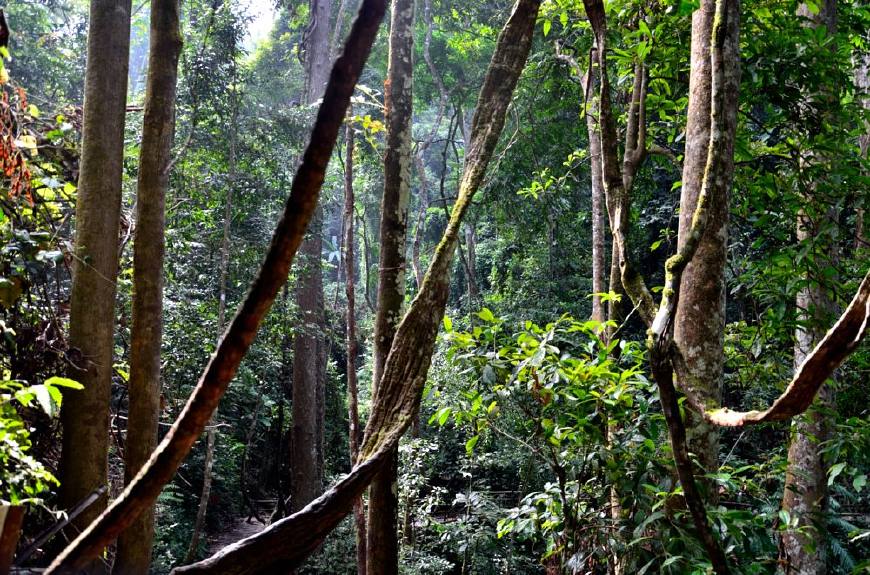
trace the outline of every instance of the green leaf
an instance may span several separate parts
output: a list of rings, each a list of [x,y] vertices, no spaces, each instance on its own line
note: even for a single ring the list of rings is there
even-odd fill
[[[84,389],[84,386],[78,382],[69,378],[54,376],[45,381],[45,385],[50,386],[63,387],[71,389],[80,390]]]
[[[36,399],[40,407],[47,415],[52,416],[54,415],[54,404],[48,389],[45,385],[37,385],[32,388],[35,393]]]
[[[853,487],[855,491],[860,493],[867,483],[867,476],[864,474],[856,476],[853,480]]]
[[[495,321],[495,317],[491,310],[485,307],[478,312],[478,317],[484,321],[491,323]]]
[[[443,323],[444,327],[447,332],[451,332],[453,328],[453,324],[451,319],[446,315],[443,318]]]
[[[842,473],[846,466],[845,462],[839,463],[831,467],[829,474],[828,482],[828,486],[831,486],[839,475]]]
[[[472,453],[473,449],[479,440],[481,435],[476,435],[471,438],[465,443],[466,452],[470,455]]]
[[[549,33],[552,25],[552,21],[550,20],[544,20],[543,25],[543,35],[546,37]]]

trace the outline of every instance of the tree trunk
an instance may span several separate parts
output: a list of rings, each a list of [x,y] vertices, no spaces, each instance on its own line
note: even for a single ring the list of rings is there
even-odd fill
[[[782,509],[797,521],[796,528],[787,528],[782,535],[780,557],[786,573],[797,575],[824,575],[827,571],[827,551],[823,535],[827,502],[827,466],[822,445],[830,436],[831,424],[824,411],[832,407],[832,392],[826,384],[819,391],[813,407],[805,414],[795,419],[792,425],[792,438],[788,454]],[[796,371],[825,334],[825,326],[835,314],[835,304],[829,293],[825,278],[817,272],[835,264],[838,242],[831,236],[830,228],[836,225],[836,214],[831,210],[810,214],[802,209],[798,214],[796,236],[799,243],[810,244],[814,257],[808,260],[803,275],[808,281],[808,285],[800,290],[796,297],[798,324],[795,335],[794,367]],[[825,0],[819,4],[815,14],[805,3],[798,8],[798,15],[807,18],[812,27],[826,27],[829,35],[836,32],[836,0]],[[808,205],[813,203],[813,192],[816,184],[811,182],[804,200]],[[810,154],[807,162],[812,163],[825,162],[822,154]]]
[[[356,464],[359,454],[359,444],[361,437],[358,407],[358,389],[357,370],[358,348],[356,329],[355,282],[355,250],[354,217],[353,158],[355,146],[351,110],[347,116],[345,163],[345,202],[344,211],[345,239],[344,258],[347,305],[346,340],[347,348],[347,361],[346,365],[347,381],[350,455],[351,466]],[[356,546],[357,574],[366,575],[366,521],[364,503],[362,497],[357,497],[353,505],[353,511],[356,530]]]
[[[702,0],[700,7],[693,15],[692,24],[690,89],[679,223],[678,250],[686,244],[705,178],[710,178],[708,219],[693,258],[686,266],[682,276],[674,321],[674,341],[686,362],[676,369],[678,387],[688,388],[707,405],[721,404],[724,358],[725,296],[725,275],[729,195],[733,176],[733,155],[739,82],[739,57],[737,8],[733,9],[724,33],[722,50],[723,64],[723,131],[714,174],[705,174],[712,131],[718,129],[711,121],[711,100],[713,96],[713,77],[711,70],[710,45],[716,7],[715,0]],[[719,430],[692,410],[686,410],[686,425],[689,448],[698,458],[704,473],[714,473],[718,468]],[[710,481],[700,481],[707,489],[707,501],[717,501],[717,494]]]
[[[601,157],[601,140],[600,129],[597,122],[598,111],[594,62],[588,73],[588,81],[583,83],[589,95],[586,105],[585,117],[586,117],[591,169],[592,223],[592,289],[593,293],[591,318],[595,321],[604,322],[606,318],[604,305],[601,296],[595,294],[605,293],[606,243],[605,239],[606,219],[606,209],[602,176]]]
[[[84,386],[83,390],[66,394],[62,412],[63,435],[60,471],[60,499],[62,507],[69,509],[107,482],[107,457],[109,442],[109,405],[112,381],[116,283],[118,268],[118,247],[130,30],[131,0],[94,0],[90,6],[90,14],[81,159],[76,208],[76,241],[70,304],[69,348],[75,359],[70,376]],[[106,505],[105,495],[73,520],[74,529],[83,529],[102,512]],[[90,568],[97,571],[102,567],[95,562]]]
[[[324,337],[325,317],[321,258],[322,252],[322,211],[318,208],[301,249],[300,268],[296,294],[302,326],[293,341],[293,423],[291,446],[291,481],[290,510],[295,511],[301,509],[321,493],[323,486],[323,424],[326,350]],[[321,98],[329,69],[330,43],[329,36],[331,8],[331,0],[310,0],[310,22],[305,50],[306,84],[306,103],[311,104]]]
[[[480,187],[504,124],[507,108],[530,49],[539,5],[539,0],[519,0],[499,39],[481,91],[471,130],[472,134],[459,187],[459,195],[444,234],[424,280],[423,287],[399,325],[372,404],[374,408],[368,423],[360,460],[349,475],[303,510],[274,524],[259,534],[228,547],[205,561],[175,570],[176,575],[198,573],[219,573],[226,575],[291,569],[299,565],[350,510],[354,501],[382,469],[418,410],[438,330],[442,320],[449,292],[450,272],[463,218],[474,194]]]
[[[862,102],[865,111],[870,109],[870,54],[866,53],[856,56],[855,67],[855,84],[863,95]],[[866,193],[863,198],[858,198],[858,205],[856,209],[855,244],[855,251],[864,250],[870,250],[870,237],[866,229],[866,210],[868,206]],[[859,139],[859,146],[861,157],[867,160],[870,149],[870,123],[865,123],[865,132]]]
[[[179,0],[154,0],[151,7],[150,48],[137,193],[137,211],[134,241],[134,284],[133,291],[129,391],[129,415],[126,442],[125,482],[129,483],[156,447],[160,406],[160,366],[162,335],[162,318],[165,203],[174,130],[174,111],[179,57],[182,45],[179,24]],[[115,566],[116,572],[134,575],[149,573],[154,532],[154,507],[144,513],[119,538]]]
[[[405,296],[407,215],[410,196],[412,165],[412,136],[411,129],[412,113],[414,0],[394,0],[392,4],[389,44],[388,77],[385,84],[385,118],[387,131],[384,161],[384,191],[381,206],[379,272],[374,337],[373,396],[377,394],[384,368],[401,314]],[[398,450],[394,449],[385,468],[373,481],[370,488],[367,533],[367,572],[372,575],[394,575],[398,573],[398,487],[397,476]]]

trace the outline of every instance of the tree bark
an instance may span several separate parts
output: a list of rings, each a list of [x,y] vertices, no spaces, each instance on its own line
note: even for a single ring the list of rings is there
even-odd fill
[[[600,129],[597,122],[598,112],[598,97],[595,93],[597,85],[596,74],[593,65],[588,72],[588,84],[585,116],[587,125],[591,171],[592,221],[592,288],[593,294],[591,319],[602,322],[606,319],[604,303],[600,294],[605,292],[606,262],[606,240],[605,236],[606,222],[606,209],[602,176],[601,155],[601,138]]]
[[[334,65],[302,162],[298,168],[284,212],[277,226],[264,262],[246,297],[225,333],[180,416],[141,471],[113,503],[53,561],[46,573],[68,573],[77,571],[99,555],[100,551],[145,510],[151,506],[165,484],[169,482],[203,430],[252,342],[260,323],[287,279],[290,266],[315,209],[327,166],[352,94],[377,33],[385,8],[385,0],[364,0],[349,36],[342,55]]]
[[[412,140],[413,40],[415,12],[414,0],[393,0],[391,11],[388,75],[385,85],[385,117],[387,133],[384,160],[384,189],[381,207],[380,234],[380,253],[374,339],[373,396],[377,394],[384,368],[401,314],[405,295],[407,218],[412,172]],[[373,575],[394,575],[398,573],[398,483],[397,476],[398,452],[395,448],[384,470],[373,480],[370,488],[367,533],[367,572]]]
[[[709,186],[707,223],[691,261],[687,263],[680,283],[679,300],[674,313],[674,341],[685,361],[675,366],[678,387],[693,394],[708,406],[721,404],[724,360],[725,296],[725,272],[730,188],[733,180],[733,154],[739,86],[739,69],[738,18],[729,18],[723,37],[722,131],[715,172],[707,175],[708,143],[717,127],[710,121],[714,82],[710,53],[716,6],[715,0],[704,0],[693,15],[688,109],[677,250],[685,246],[692,229],[692,217],[698,205],[705,178],[710,179]],[[701,414],[686,410],[686,425],[690,451],[696,455],[704,473],[714,473],[718,468],[719,428],[706,422]],[[711,481],[703,481],[709,501],[717,501],[717,493]]]
[[[865,111],[870,110],[870,54],[866,53],[856,55],[854,59],[855,71],[855,84],[861,94],[861,101]],[[870,250],[870,239],[866,227],[866,211],[869,204],[865,194],[863,199],[858,197],[858,205],[856,209],[855,242],[854,248],[856,253]],[[868,159],[868,152],[870,152],[870,122],[865,122],[865,132],[859,137],[859,147],[861,158]]]
[[[358,385],[357,372],[358,346],[356,330],[355,279],[355,250],[354,217],[353,158],[355,146],[352,119],[352,111],[349,110],[347,118],[344,178],[345,178],[345,202],[344,211],[345,239],[344,258],[347,306],[346,333],[347,357],[346,369],[347,379],[350,459],[351,466],[356,464],[359,454],[359,444],[361,437],[358,406]],[[354,521],[356,529],[356,546],[357,574],[366,575],[366,520],[364,504],[362,497],[357,497],[353,504]]]
[[[272,525],[261,533],[231,545],[207,560],[175,571],[178,575],[185,573],[219,573],[226,575],[241,573],[261,573],[276,569],[292,569],[298,565],[348,513],[355,498],[363,492],[376,473],[381,470],[418,410],[438,330],[443,316],[449,290],[450,272],[463,218],[474,194],[480,187],[504,124],[507,108],[530,49],[540,0],[519,0],[499,39],[483,85],[471,129],[472,135],[459,188],[459,195],[442,239],[437,248],[421,289],[399,326],[372,404],[375,408],[369,420],[360,460],[349,475],[303,510]]]
[[[134,273],[130,359],[129,398],[129,415],[125,449],[125,483],[129,483],[144,464],[156,446],[160,408],[160,366],[162,335],[163,268],[165,245],[165,198],[169,182],[169,166],[174,132],[175,100],[179,58],[182,46],[179,21],[179,0],[154,0],[151,7],[150,50],[137,190],[137,211],[134,241]],[[114,568],[118,572],[132,575],[149,573],[154,533],[154,512],[151,506],[119,538]]]
[[[293,340],[293,401],[292,405],[293,421],[291,448],[291,483],[290,510],[300,510],[323,491],[323,427],[326,350],[324,333],[325,319],[321,257],[322,253],[322,213],[318,209],[307,236],[301,247],[300,272],[297,287],[297,300],[302,326]],[[329,31],[330,27],[331,0],[310,0],[310,22],[305,55],[306,77],[306,103],[313,104],[321,97],[327,78],[330,49]]]
[[[94,0],[90,6],[90,14],[81,159],[76,208],[76,240],[70,303],[70,323],[69,346],[76,359],[69,375],[84,386],[83,390],[66,394],[61,416],[63,427],[62,451],[59,477],[61,481],[60,500],[63,507],[69,509],[107,482],[107,457],[109,442],[109,405],[112,382],[116,283],[118,267],[118,248],[130,31],[131,0]],[[75,529],[83,529],[103,511],[107,498],[103,496],[72,521]],[[96,561],[88,570],[99,571],[102,566]]]

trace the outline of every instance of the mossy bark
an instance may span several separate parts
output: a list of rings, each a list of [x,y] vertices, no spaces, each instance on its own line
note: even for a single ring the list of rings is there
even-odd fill
[[[729,198],[733,175],[733,156],[739,83],[738,17],[729,18],[722,37],[721,122],[717,127],[711,120],[711,107],[714,94],[714,78],[712,73],[711,44],[716,8],[716,0],[704,0],[692,16],[692,42],[686,139],[680,208],[678,250],[685,247],[693,230],[693,221],[701,200],[706,202],[706,221],[691,261],[673,261],[670,265],[685,265],[679,285],[679,299],[674,312],[674,341],[685,362],[675,364],[677,387],[692,394],[707,406],[721,404],[724,360],[725,297],[726,293],[725,276]],[[686,410],[686,425],[690,451],[696,455],[704,473],[713,473],[718,469],[719,429],[693,410]],[[714,136],[717,140],[716,161],[708,174],[708,144]],[[716,501],[717,494],[710,481],[704,481],[708,501]],[[706,177],[707,195],[702,198]]]

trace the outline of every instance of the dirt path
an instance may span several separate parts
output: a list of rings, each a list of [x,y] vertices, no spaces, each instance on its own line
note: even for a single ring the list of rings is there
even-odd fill
[[[239,540],[256,534],[263,530],[266,526],[255,520],[250,523],[247,522],[246,518],[238,518],[235,522],[227,525],[225,530],[209,538],[209,542],[207,556],[211,556],[222,548]]]

